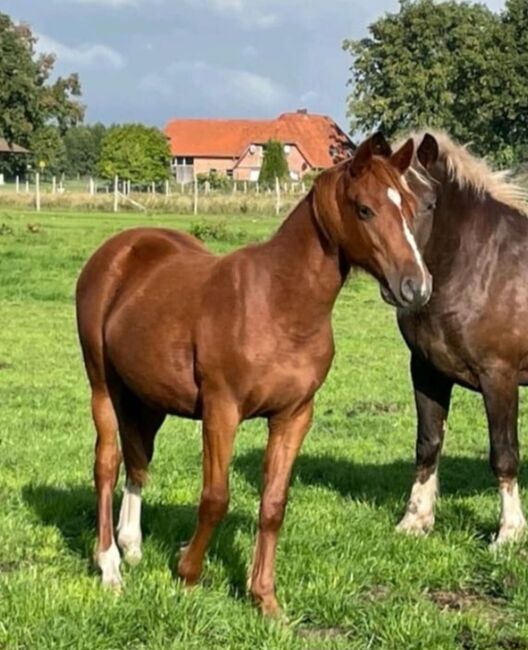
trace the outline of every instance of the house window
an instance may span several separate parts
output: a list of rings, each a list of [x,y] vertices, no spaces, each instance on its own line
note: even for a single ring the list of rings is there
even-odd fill
[[[285,155],[289,155],[291,151],[291,146],[287,144],[285,144],[283,148],[284,153]]]
[[[227,177],[232,178],[233,176],[233,169],[227,169],[226,172]]]
[[[176,165],[188,166],[192,166],[194,161],[195,160],[191,157],[175,157],[173,163]]]

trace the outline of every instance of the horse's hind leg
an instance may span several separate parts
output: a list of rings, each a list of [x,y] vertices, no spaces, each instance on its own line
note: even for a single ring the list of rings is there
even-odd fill
[[[518,541],[526,529],[526,522],[522,509],[517,480],[519,468],[519,447],[517,431],[518,407],[518,377],[514,369],[509,367],[501,368],[495,367],[492,372],[480,377],[481,387],[485,403],[490,435],[490,464],[499,484],[501,499],[500,529],[494,547],[512,541]]]
[[[117,420],[113,405],[109,395],[105,388],[94,387],[92,394],[92,414],[97,434],[95,454],[94,474],[97,496],[97,544],[95,556],[95,560],[101,571],[103,585],[118,588],[121,586],[120,557],[114,538],[112,515],[112,503],[113,493],[119,472],[120,454],[117,443]]]
[[[415,535],[421,535],[429,531],[434,526],[434,507],[438,489],[438,465],[444,437],[445,425],[449,408],[453,383],[429,364],[413,355],[411,362],[411,371],[415,395],[417,414],[416,471],[416,476],[404,516],[398,525],[396,530]]]
[[[127,477],[123,492],[123,497],[117,529],[119,546],[123,552],[123,557],[128,564],[135,565],[140,561],[142,556],[141,546],[142,542],[141,523],[141,491],[147,476],[148,466],[152,458],[153,453],[155,436],[164,420],[164,414],[153,410],[142,403],[130,393],[124,391],[119,402],[118,413],[120,437]]]

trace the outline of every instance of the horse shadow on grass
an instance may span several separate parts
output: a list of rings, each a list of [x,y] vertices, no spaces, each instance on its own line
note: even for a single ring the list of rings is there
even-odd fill
[[[301,454],[295,464],[292,477],[293,483],[326,488],[347,498],[394,510],[395,522],[403,512],[403,502],[408,494],[413,478],[413,466],[411,462],[396,461],[388,463],[360,463],[327,455],[321,456]],[[57,527],[71,551],[87,559],[92,557],[95,526],[95,494],[90,488],[81,486],[62,488],[46,485],[27,485],[23,491],[23,498],[44,524]],[[145,538],[150,538],[171,557],[171,568],[175,567],[175,556],[182,544],[190,539],[196,522],[197,506],[153,503],[145,501],[142,506],[142,527]],[[237,530],[251,531],[255,524],[253,518],[237,513],[229,513],[217,529],[209,550],[209,556],[224,563],[233,595],[240,598],[245,592],[247,565],[235,543]],[[487,462],[479,458],[446,456],[442,459],[440,469],[442,494],[459,497],[472,496],[496,490],[496,484]],[[449,510],[442,515],[456,524],[460,523],[487,539],[495,528],[495,523],[484,519],[463,501],[457,499],[449,504]],[[233,469],[251,485],[258,489],[261,482],[263,453],[261,449],[255,448],[234,458]],[[525,469],[520,478],[522,484],[527,485],[528,473]],[[114,521],[117,521],[118,499],[114,499]]]
[[[293,468],[291,483],[325,488],[346,498],[379,507],[385,507],[393,511],[395,524],[403,514],[404,504],[408,497],[414,477],[414,463],[397,460],[387,463],[358,463],[350,460],[329,455],[313,455],[300,453]],[[464,502],[464,498],[488,493],[497,494],[497,484],[486,459],[472,457],[443,456],[440,463],[440,495],[457,497],[443,503],[441,521],[448,521],[457,528],[462,526],[473,531],[479,536],[488,540],[491,534],[496,531],[496,521],[492,521]],[[263,453],[262,449],[254,448],[234,459],[234,469],[256,488],[260,488]],[[528,484],[528,469],[522,470],[519,479],[522,486]]]
[[[47,485],[37,485],[29,484],[23,490],[23,498],[45,525],[57,527],[69,549],[74,553],[87,560],[92,560],[95,543],[96,513],[95,491],[87,487],[81,486],[62,488]],[[197,506],[153,503],[142,501],[142,530],[144,539],[150,539],[164,552],[170,557],[170,568],[174,574],[180,548],[191,538],[197,520]],[[235,538],[238,530],[252,530],[254,523],[246,516],[229,512],[215,532],[208,555],[224,564],[229,579],[231,592],[236,597],[241,597],[245,592],[247,566],[236,547]],[[114,501],[114,524],[117,520],[120,493],[116,490]]]

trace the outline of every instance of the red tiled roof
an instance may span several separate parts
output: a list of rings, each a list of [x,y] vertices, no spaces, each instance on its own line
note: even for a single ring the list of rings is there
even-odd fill
[[[273,138],[287,144],[296,145],[312,167],[321,168],[330,166],[343,156],[348,149],[353,146],[349,138],[332,119],[326,116],[301,112],[281,114],[276,120],[185,119],[174,119],[165,126],[165,133],[170,140],[172,156],[224,158],[238,159],[251,143],[262,144]]]

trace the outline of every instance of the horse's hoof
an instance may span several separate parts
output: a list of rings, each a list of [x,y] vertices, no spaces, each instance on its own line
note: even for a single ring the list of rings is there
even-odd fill
[[[177,566],[177,571],[178,575],[186,587],[194,587],[200,580],[202,571],[202,567],[196,567],[187,561],[185,555],[187,547],[182,548],[182,554]]]
[[[501,527],[495,540],[490,545],[490,550],[493,552],[497,552],[509,546],[509,545],[521,542],[525,536],[527,531],[526,527],[526,523],[521,524],[523,525],[515,526]]]
[[[413,516],[409,517],[406,514],[396,527],[396,531],[402,533],[412,536],[418,536],[416,537],[424,536],[432,530],[434,523],[434,517],[428,516]]]
[[[138,565],[142,558],[142,554],[141,547],[137,546],[131,546],[127,548],[123,548],[123,559],[128,565],[133,567]]]
[[[259,603],[259,607],[261,612],[263,616],[272,620],[282,623],[287,624],[288,620],[275,597],[263,600]]]

